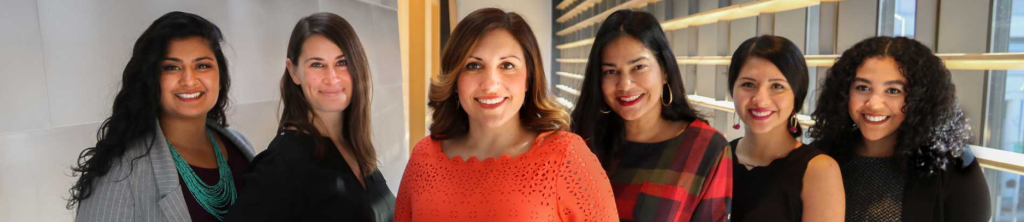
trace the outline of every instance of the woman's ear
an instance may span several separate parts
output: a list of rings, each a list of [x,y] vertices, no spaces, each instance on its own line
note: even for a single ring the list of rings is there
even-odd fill
[[[289,75],[293,81],[293,83],[297,85],[301,85],[301,80],[295,70],[295,67],[291,59],[289,58],[290,59],[286,59],[286,70],[288,71]]]

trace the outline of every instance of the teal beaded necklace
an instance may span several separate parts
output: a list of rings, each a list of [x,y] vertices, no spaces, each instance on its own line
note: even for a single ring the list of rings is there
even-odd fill
[[[175,149],[168,140],[167,144],[170,149],[176,168],[183,179],[187,187],[201,207],[214,216],[217,220],[223,221],[223,217],[227,212],[227,208],[235,202],[237,194],[232,174],[226,160],[220,151],[220,149],[211,132],[207,128],[207,133],[213,146],[220,178],[216,184],[211,186],[202,181],[195,173],[191,167]]]

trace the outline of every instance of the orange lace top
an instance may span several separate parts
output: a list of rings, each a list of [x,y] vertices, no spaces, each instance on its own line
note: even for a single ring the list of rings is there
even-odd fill
[[[440,142],[427,137],[418,142],[409,161],[401,182],[396,202],[395,222],[414,221],[485,221],[489,222],[510,221],[618,221],[614,198],[608,177],[595,156],[580,137],[568,132],[546,132],[538,136],[529,151],[514,158],[507,155],[480,161],[474,156],[465,161],[460,157],[450,158],[441,151]]]

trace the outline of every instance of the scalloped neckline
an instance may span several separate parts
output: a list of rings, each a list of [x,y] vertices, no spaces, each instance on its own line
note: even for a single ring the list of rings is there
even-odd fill
[[[550,135],[553,135],[557,131],[550,131],[548,132],[543,132],[539,133],[530,146],[528,151],[519,155],[514,157],[508,154],[503,154],[497,157],[489,157],[482,160],[475,156],[470,157],[467,159],[460,156],[450,157],[445,153],[443,151],[439,140],[435,140],[431,139],[432,143],[434,143],[432,147],[435,152],[439,154],[447,161],[454,161],[460,163],[480,163],[495,162],[513,160],[517,160],[523,157],[531,154],[535,152],[542,141]]]

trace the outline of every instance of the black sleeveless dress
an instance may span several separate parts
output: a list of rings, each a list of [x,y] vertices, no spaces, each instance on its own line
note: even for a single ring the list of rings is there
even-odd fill
[[[812,145],[805,144],[792,151],[784,158],[774,160],[767,166],[754,168],[749,170],[733,155],[734,186],[733,193],[733,202],[731,219],[736,222],[753,221],[802,221],[802,202],[801,195],[804,174],[810,160],[819,155],[825,154],[820,150]],[[731,148],[735,154],[739,139],[730,142]]]

